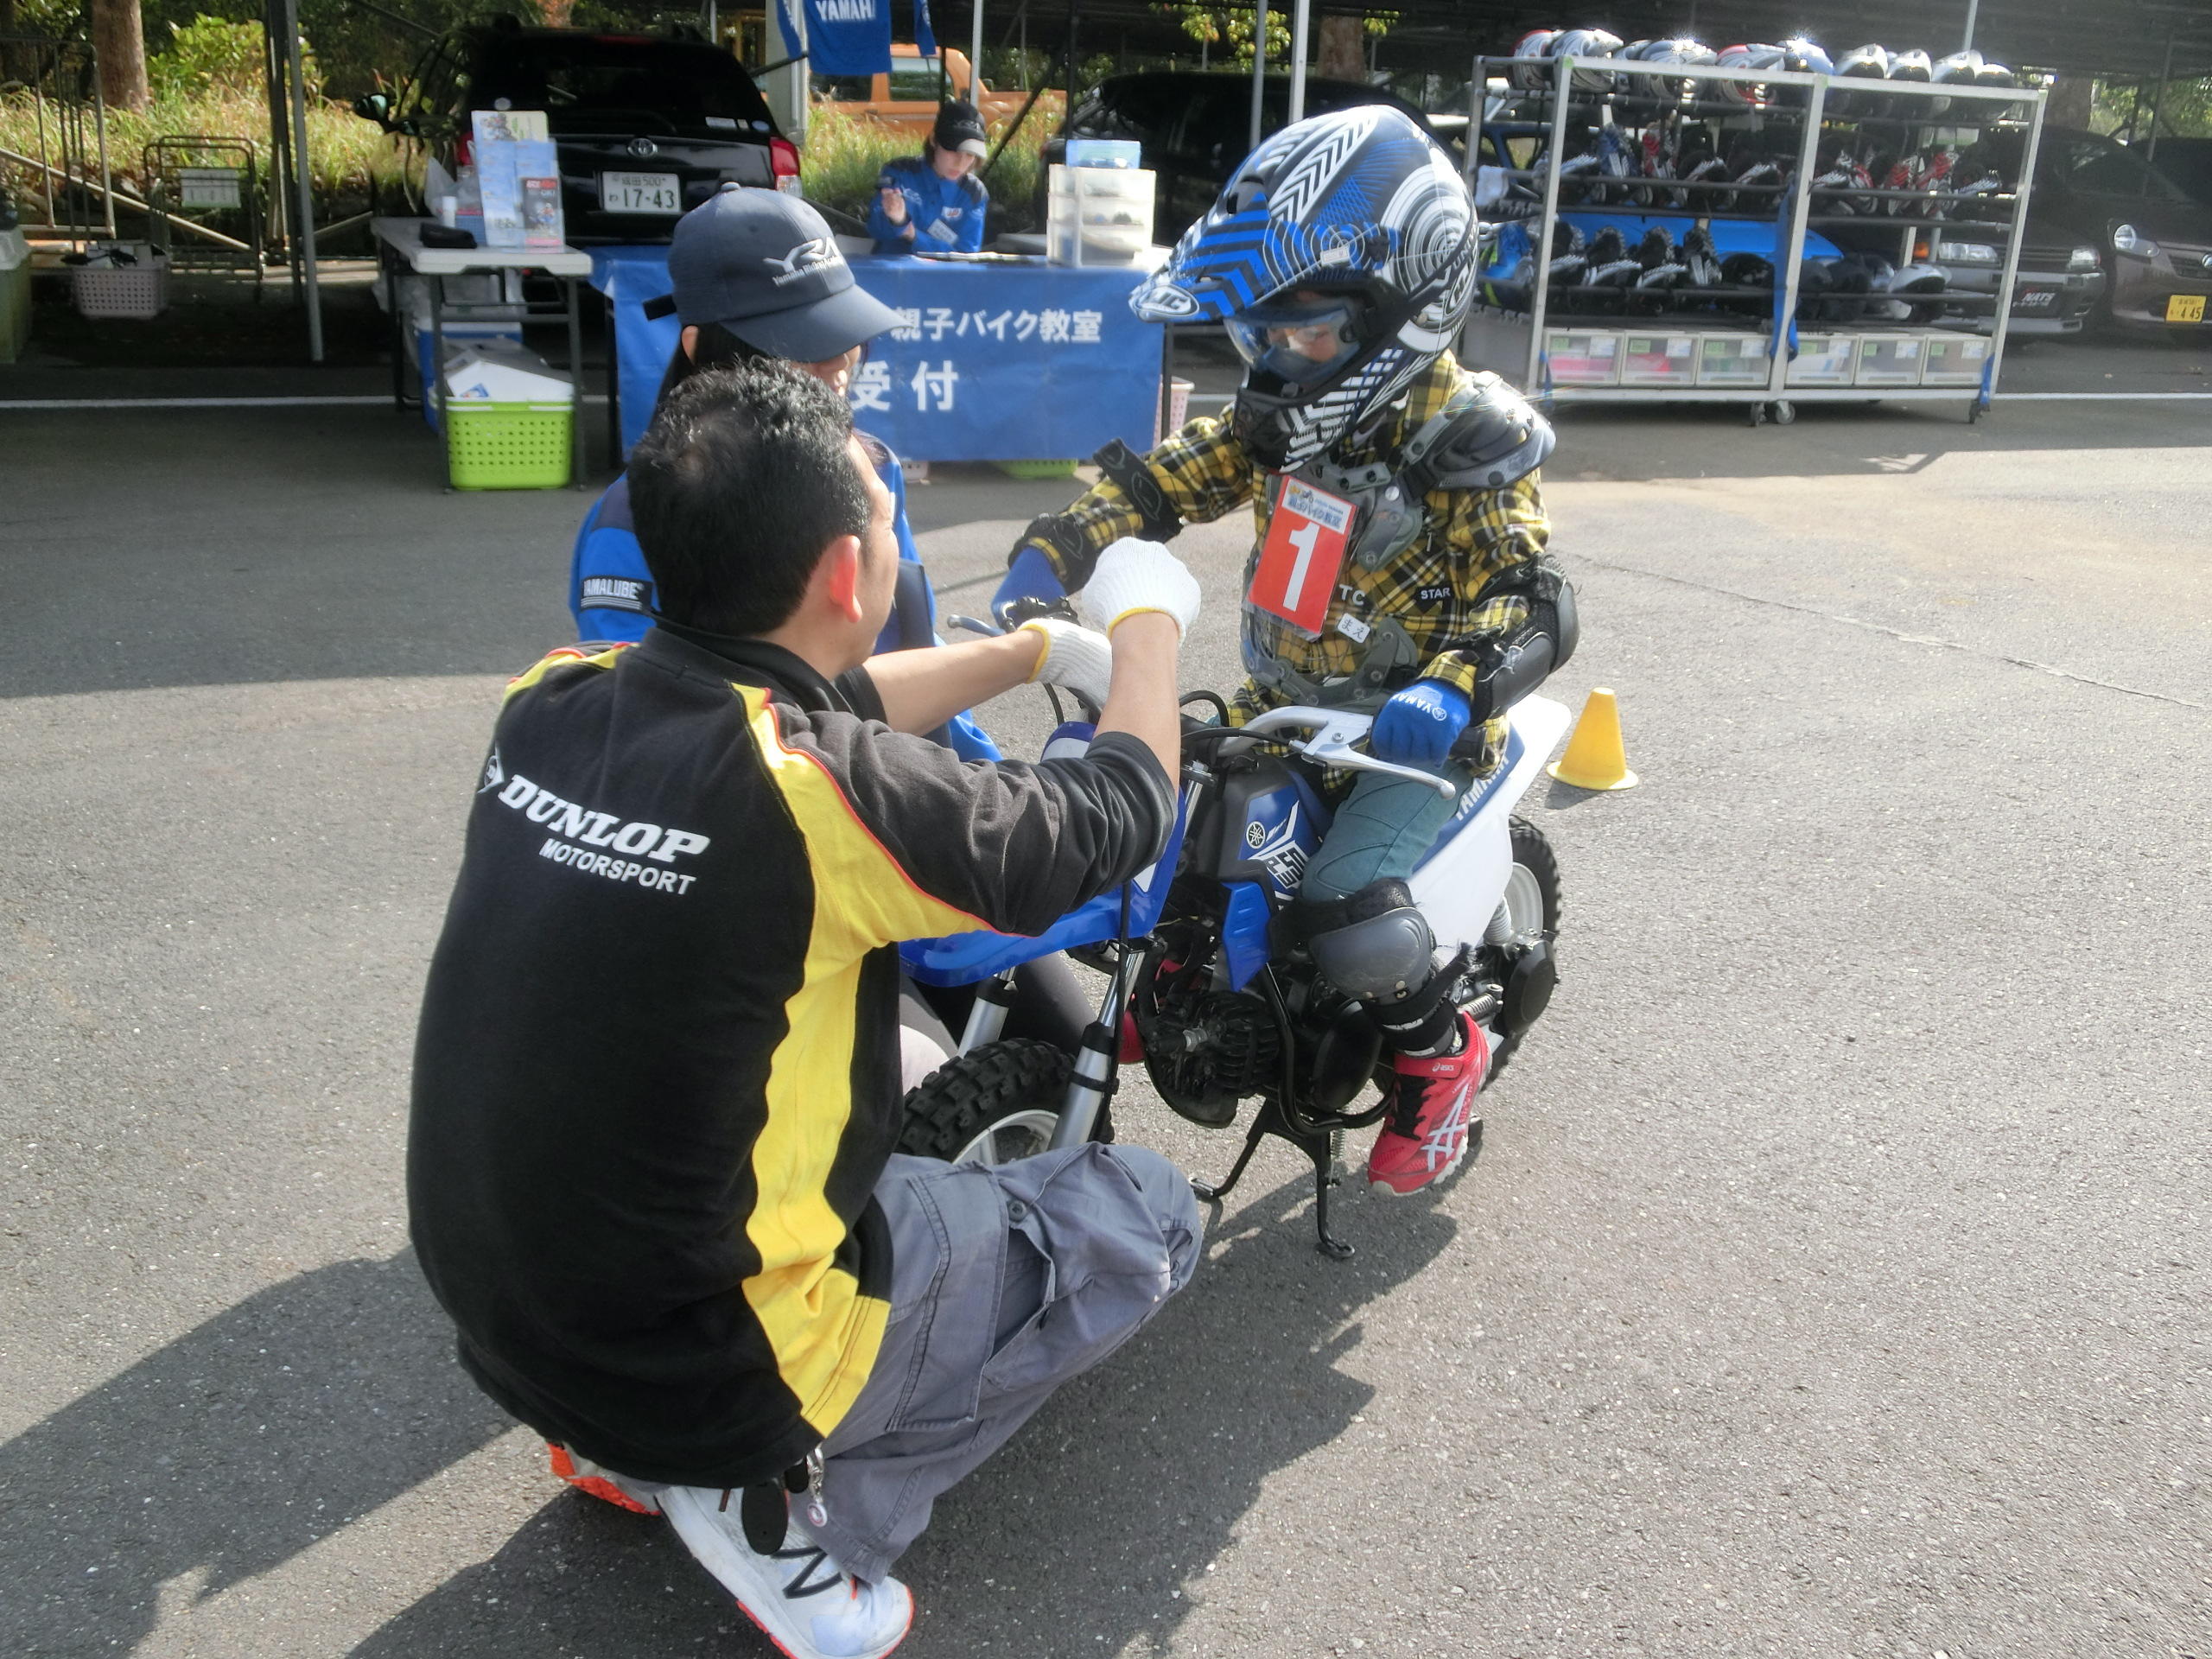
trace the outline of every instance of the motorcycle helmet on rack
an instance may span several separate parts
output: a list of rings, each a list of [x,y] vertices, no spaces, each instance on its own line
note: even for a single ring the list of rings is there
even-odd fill
[[[1886,79],[1891,59],[1887,49],[1872,42],[1848,52],[1834,60],[1834,73],[1840,78],[1858,81]],[[1827,107],[1836,115],[1878,116],[1887,109],[1888,99],[1855,87],[1849,91],[1832,87]]]
[[[1927,52],[1915,49],[1894,54],[1891,59],[1888,79],[1891,84],[1928,84],[1932,77],[1932,63]],[[1893,96],[1889,101],[1888,113],[1891,118],[1911,123],[1928,119],[1937,105],[1937,100],[1908,96]]]
[[[1832,74],[1834,69],[1828,54],[1818,43],[1805,36],[1793,36],[1781,43],[1782,61],[1779,67],[1790,73]],[[1772,99],[1776,104],[1802,107],[1810,105],[1810,89],[1795,86],[1784,86],[1773,89]]]
[[[1543,55],[1551,60],[1570,57],[1581,60],[1614,58],[1624,45],[1619,37],[1602,29],[1571,29],[1560,32],[1546,46]],[[1572,76],[1573,90],[1591,94],[1607,94],[1616,90],[1618,76],[1611,70],[1577,67]]]
[[[1533,92],[1552,85],[1552,75],[1548,67],[1549,46],[1560,32],[1554,29],[1538,29],[1525,34],[1516,44],[1510,55],[1514,60],[1508,71],[1508,82],[1517,90]]]
[[[1976,85],[1985,60],[1978,51],[1967,48],[1933,61],[1930,79],[1936,85]],[[1952,110],[1951,101],[1946,98],[1929,100],[1929,112],[1931,116],[1942,114]]]
[[[1625,59],[1651,66],[1685,65],[1708,67],[1715,63],[1717,55],[1712,49],[1692,39],[1679,37],[1645,41],[1621,54]],[[1686,78],[1649,73],[1630,74],[1626,78],[1630,89],[1665,106],[1679,103],[1687,91],[1694,95],[1698,84]]]
[[[1452,341],[1473,298],[1478,241],[1476,213],[1457,165],[1408,115],[1387,105],[1360,105],[1311,118],[1275,133],[1244,160],[1210,209],[1185,232],[1167,261],[1131,295],[1132,311],[1155,323],[1222,321],[1247,368],[1232,410],[1231,426],[1256,461],[1271,471],[1289,472],[1376,421]]]
[[[1722,48],[1716,58],[1719,67],[1744,72],[1764,72],[1784,67],[1783,48],[1773,44],[1738,44]],[[1716,83],[1715,91],[1723,102],[1745,107],[1763,107],[1771,102],[1768,89],[1763,83],[1726,80]]]

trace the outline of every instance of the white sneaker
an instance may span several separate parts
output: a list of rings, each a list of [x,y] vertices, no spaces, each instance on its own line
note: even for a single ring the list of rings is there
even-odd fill
[[[734,1595],[741,1609],[790,1659],[880,1659],[897,1646],[911,1627],[914,1605],[906,1586],[893,1578],[869,1584],[845,1573],[791,1519],[782,1545],[772,1556],[756,1554],[743,1535],[738,1493],[678,1485],[657,1493],[658,1503],[694,1556]]]

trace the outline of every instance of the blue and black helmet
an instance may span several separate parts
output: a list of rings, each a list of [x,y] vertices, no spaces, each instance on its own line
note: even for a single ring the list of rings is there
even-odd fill
[[[1255,458],[1272,470],[1292,471],[1346,435],[1363,429],[1452,342],[1471,298],[1476,273],[1476,215],[1464,181],[1447,155],[1402,111],[1382,105],[1357,106],[1301,121],[1268,139],[1244,161],[1209,212],[1186,231],[1169,260],[1131,296],[1135,315],[1153,322],[1224,321],[1248,365],[1233,419]]]

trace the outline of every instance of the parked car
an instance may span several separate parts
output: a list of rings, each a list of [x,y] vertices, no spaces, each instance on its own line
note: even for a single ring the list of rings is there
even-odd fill
[[[2106,270],[2106,307],[2112,320],[2126,327],[2161,330],[2204,327],[2212,292],[2212,207],[2196,201],[2135,151],[2106,137],[2075,129],[2044,127],[2029,211],[2029,248],[2094,249]],[[2024,135],[2015,129],[1991,134],[1967,165],[1986,159],[2005,177],[2017,176]],[[2047,275],[2048,259],[2037,259],[2038,278]]]
[[[1250,149],[1250,75],[1146,72],[1109,77],[1080,99],[1072,114],[1044,148],[1047,164],[1063,162],[1068,138],[1137,139],[1143,146],[1143,164],[1156,174],[1154,234],[1157,240],[1170,243],[1207,209]],[[1309,117],[1365,104],[1389,105],[1409,115],[1441,143],[1465,126],[1465,118],[1433,118],[1387,90],[1355,83],[1308,77],[1304,110]],[[1262,94],[1262,137],[1287,125],[1289,77],[1268,76]]]
[[[468,160],[472,114],[480,109],[543,110],[556,147],[567,238],[571,244],[664,242],[678,218],[730,181],[798,194],[801,185],[798,149],[782,137],[760,91],[736,58],[697,37],[523,27],[503,22],[458,30],[425,51],[394,101],[376,98],[357,100],[355,111],[390,130],[422,141],[449,171]]]
[[[2212,137],[2161,136],[2153,155],[2146,139],[2136,140],[2129,146],[2195,200],[2212,206]]]
[[[1015,118],[1030,99],[1025,92],[994,92],[987,82],[973,87],[967,55],[947,47],[941,56],[925,55],[912,43],[893,43],[890,71],[870,77],[811,77],[812,93],[817,105],[878,125],[910,131],[918,143],[931,131],[940,101],[947,96],[975,103],[990,130]],[[1057,121],[1065,106],[1065,94],[1048,88],[1039,98],[1031,120]]]

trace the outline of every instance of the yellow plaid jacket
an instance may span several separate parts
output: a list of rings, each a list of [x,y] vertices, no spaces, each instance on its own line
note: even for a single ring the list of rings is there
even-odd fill
[[[1347,561],[1319,638],[1310,640],[1286,629],[1279,650],[1294,671],[1316,680],[1354,672],[1363,648],[1340,629],[1340,619],[1396,618],[1422,655],[1418,677],[1440,681],[1471,695],[1478,667],[1466,645],[1516,629],[1528,620],[1528,601],[1519,594],[1489,592],[1499,575],[1541,557],[1550,533],[1535,473],[1502,489],[1433,491],[1427,494],[1427,527],[1403,553],[1373,571]],[[1253,507],[1256,549],[1266,538],[1270,511],[1266,472],[1255,462],[1223,416],[1203,416],[1190,422],[1143,458],[1146,466],[1184,522],[1213,522],[1249,501]],[[1141,514],[1118,485],[1104,478],[1069,507],[1061,522],[1076,531],[1088,556],[1077,569],[1051,543],[1034,536],[1023,542],[1046,554],[1067,588],[1080,587],[1098,554],[1120,537],[1141,533]],[[1446,352],[1409,390],[1405,401],[1363,445],[1340,445],[1331,458],[1353,467],[1394,457],[1459,386],[1475,378]],[[1239,725],[1284,699],[1249,680],[1230,699],[1231,720]],[[1479,772],[1492,770],[1504,750],[1503,717],[1489,722]]]

